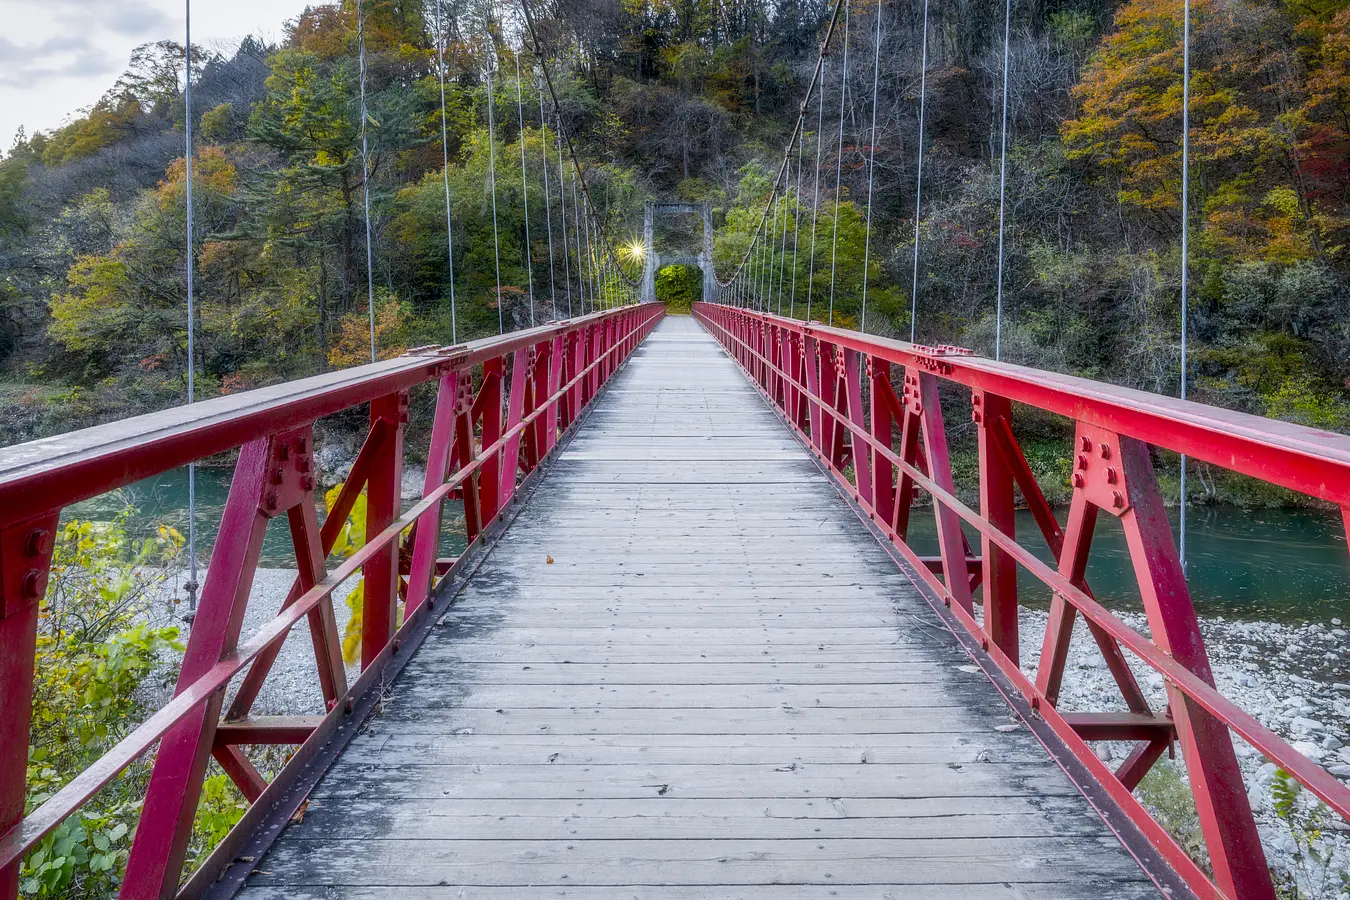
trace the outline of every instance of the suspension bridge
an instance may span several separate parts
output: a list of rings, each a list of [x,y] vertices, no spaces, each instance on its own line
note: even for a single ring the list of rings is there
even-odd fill
[[[816,248],[828,64],[836,31],[843,31],[834,193],[837,238],[850,8],[836,2],[791,136],[747,248],[722,279],[714,268],[712,210],[707,204],[648,203],[638,277],[625,270],[575,151],[527,5],[523,33],[536,46],[538,120],[554,127],[541,159],[546,196],[520,195],[547,232],[548,260],[537,275],[527,251],[530,324],[511,331],[498,304],[498,336],[460,341],[452,275],[448,342],[377,360],[371,240],[366,244],[372,363],[195,403],[172,409],[0,450],[0,900],[18,896],[23,859],[132,765],[148,765],[143,804],[119,891],[124,898],[766,898],[1275,898],[1276,894],[1234,746],[1274,763],[1342,820],[1350,819],[1350,789],[1217,690],[1184,572],[1184,531],[1174,537],[1154,470],[1156,451],[1169,451],[1350,509],[1350,437],[1025,367],[964,350],[868,335],[866,273],[859,331],[835,326],[834,246]],[[195,613],[173,696],[61,790],[30,806],[25,789],[36,644],[59,516],[73,504],[218,454],[236,454],[234,476],[197,600],[196,531],[188,541]],[[1015,408],[1059,418],[1072,433],[1072,502],[1062,522],[1042,492],[1019,442]],[[1097,520],[1115,519],[1125,534],[1147,634],[1095,599],[1085,571]],[[1205,851],[1187,850],[1134,795],[1142,778],[1167,754],[1184,762]],[[286,517],[296,575],[274,618],[251,636],[242,631],[269,521]],[[311,645],[322,711],[276,713],[254,709],[288,635]],[[323,522],[314,423],[352,410],[367,423],[359,453]],[[249,803],[241,819],[203,860],[186,860],[208,766],[223,769]],[[1069,646],[1080,616],[1120,692],[1109,709],[1063,703]],[[669,317],[654,299],[653,276],[670,259],[701,268],[702,299],[689,317]],[[698,214],[703,246],[669,258],[654,247],[658,216]],[[359,664],[344,665],[333,596],[362,584]],[[953,406],[969,410],[978,440],[978,472],[959,485],[950,450]],[[352,556],[328,562],[340,532],[363,496],[366,539]],[[1025,635],[1018,611],[1029,597],[1050,598],[1044,633]],[[405,456],[427,461],[420,497],[401,503]],[[462,517],[468,548],[443,555],[449,521]],[[808,210],[812,244],[804,283],[795,257]],[[1166,702],[1151,702],[1138,680],[1147,671],[1164,679]],[[257,747],[285,748],[278,771],[259,771]],[[435,395],[428,422],[415,421],[411,393]],[[495,163],[488,176],[501,297]],[[803,163],[810,114],[816,114],[816,164]],[[523,131],[527,105],[516,55],[516,118]],[[1036,534],[1016,532],[1018,502],[1032,512]],[[920,320],[917,236],[910,327]],[[1106,742],[1129,748],[1114,767],[1097,750]],[[446,177],[447,259],[456,260]],[[936,554],[913,526],[931,516]],[[815,294],[816,265],[831,272],[827,295]],[[489,140],[498,121],[487,65]],[[1042,647],[1034,667],[1022,658],[1027,641]]]

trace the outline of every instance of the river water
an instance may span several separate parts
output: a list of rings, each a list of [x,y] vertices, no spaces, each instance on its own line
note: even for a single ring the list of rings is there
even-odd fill
[[[160,523],[172,525],[187,537],[188,469],[183,468],[163,473],[130,485],[118,491],[74,505],[65,511],[63,518],[110,519],[130,505],[135,511],[127,526],[133,536],[151,536]],[[233,472],[231,468],[198,468],[196,485],[198,544],[198,558],[205,559],[214,542]],[[265,537],[262,555],[262,566],[294,567],[295,558],[286,517],[282,516],[271,521]],[[450,506],[444,519],[441,556],[457,556],[465,549],[466,541],[462,527],[454,524],[451,519],[459,514],[459,504],[456,500]],[[319,509],[319,522],[324,520],[324,509]],[[413,501],[404,501],[405,510]]]
[[[1188,515],[1188,579],[1195,604],[1201,615],[1289,622],[1350,620],[1350,558],[1340,517],[1330,511],[1295,509],[1247,509],[1220,507],[1192,507]],[[129,503],[137,509],[131,525],[134,533],[150,534],[159,522],[169,522],[186,535],[186,469],[165,473],[71,508],[66,516],[109,519]],[[1140,604],[1121,528],[1113,517],[1100,514],[1087,574],[1095,596],[1112,607],[1135,610]],[[198,549],[203,558],[211,546],[229,485],[232,470],[221,468],[198,469]],[[263,549],[263,565],[291,566],[294,560],[284,516],[271,524]],[[920,554],[936,554],[934,518],[929,509],[915,510],[911,540]],[[1052,559],[1029,512],[1020,511],[1016,530],[1024,546],[1049,563]],[[1029,606],[1045,606],[1049,594],[1029,573],[1019,572],[1020,595]],[[464,548],[464,533],[450,525],[442,546],[442,555],[456,556]],[[973,547],[980,546],[974,531],[967,533]],[[1174,534],[1177,512],[1172,510]]]

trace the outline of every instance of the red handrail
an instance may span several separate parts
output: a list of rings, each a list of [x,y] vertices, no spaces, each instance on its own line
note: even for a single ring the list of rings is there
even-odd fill
[[[1148,445],[1162,447],[1337,504],[1350,505],[1350,437],[1077,378],[991,361],[954,347],[924,347],[734,307],[699,303],[693,310],[930,590],[944,615],[965,627],[976,660],[1011,685],[1146,839],[1198,895],[1243,900],[1276,896],[1229,735],[1236,734],[1288,772],[1342,817],[1350,820],[1350,789],[1217,691],[1150,460]],[[1069,417],[1075,424],[1073,502],[1062,530],[1026,463],[1012,430],[1012,401]],[[1181,743],[1213,871],[1212,880],[1134,798],[1131,791],[1175,739]],[[1094,523],[1099,512],[1122,521],[1153,638],[1142,636],[1094,599],[1083,575]],[[1074,617],[1083,614],[1121,689],[1129,713],[1066,713],[1056,708]],[[937,382],[941,380],[969,387],[979,439],[980,512],[967,507],[955,495]],[[1052,591],[1052,605],[1035,682],[1019,669],[1016,566],[1026,569]],[[938,528],[940,560],[922,559],[905,541],[915,487],[931,495]],[[1012,536],[1014,488],[1020,489],[1056,559],[1057,568],[1044,564]],[[1122,646],[1164,677],[1169,709],[1151,710],[1121,654]],[[1092,752],[1087,740],[1137,740],[1135,752],[1114,772]],[[973,576],[962,521],[979,533],[982,547]],[[904,371],[899,396],[892,381],[892,365]],[[982,621],[976,618],[976,586],[982,586]]]
[[[370,692],[401,645],[425,632],[436,579],[458,570],[436,559],[444,500],[463,497],[472,557],[476,541],[510,506],[520,478],[537,469],[601,387],[664,314],[662,305],[632,306],[454,347],[424,348],[397,359],[213,400],[0,450],[0,837],[0,900],[15,897],[21,858],[122,771],[160,742],[121,893],[125,897],[165,897],[176,892],[209,753],[255,804],[184,890],[195,894],[231,862],[246,830],[282,802],[285,788],[341,726],[356,701]],[[234,447],[242,448],[174,698],[27,817],[23,817],[37,615],[60,510],[71,503]],[[328,520],[339,527],[362,488],[367,492],[367,543],[330,573],[324,568],[338,528],[317,528],[311,426],[317,418],[369,402],[370,432]],[[328,715],[300,723],[248,717],[252,701],[289,630],[309,617]],[[279,615],[242,644],[237,636],[267,520],[283,514],[289,518],[301,573]],[[402,515],[397,512],[409,388],[438,381],[423,498]],[[361,678],[347,686],[333,619],[331,594],[358,571],[365,579]],[[302,742],[291,762],[268,784],[238,749],[242,744]],[[226,685],[248,668],[224,724],[218,715]],[[400,563],[400,537],[409,531],[410,562]],[[404,624],[395,631],[394,607],[404,602]]]

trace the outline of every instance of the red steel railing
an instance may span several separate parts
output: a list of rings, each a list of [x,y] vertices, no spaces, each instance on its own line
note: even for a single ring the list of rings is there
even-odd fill
[[[663,315],[663,306],[648,303],[453,347],[423,348],[392,360],[168,410],[0,451],[0,900],[16,897],[20,859],[129,765],[159,744],[121,890],[122,898],[198,896],[229,872],[244,842],[260,832],[275,834],[304,794],[291,789],[327,755],[334,754],[379,694],[380,681],[401,666],[430,624],[437,579],[454,578],[474,555],[475,541],[510,509],[521,476],[535,471],[611,375]],[[234,447],[240,453],[173,699],[45,803],[24,817],[36,632],[59,515],[67,505]],[[327,715],[308,717],[255,717],[250,711],[288,632],[304,618],[309,622]],[[369,431],[324,527],[317,522],[311,426],[320,417],[369,403]],[[179,892],[182,869],[207,763],[213,756],[252,803],[247,815]],[[267,522],[284,514],[289,520],[299,574],[277,617],[242,643],[239,634]],[[437,382],[422,499],[400,515],[400,489],[410,388]],[[365,579],[360,677],[348,684],[330,594],[358,572]],[[366,544],[331,572],[325,561],[361,491],[367,492]],[[458,561],[437,559],[443,504],[462,498],[470,548]],[[299,745],[289,762],[269,784],[240,748],[261,744]],[[230,707],[221,715],[227,684],[243,673]],[[395,627],[400,602],[405,621]]]
[[[1216,690],[1204,644],[1150,459],[1150,444],[1350,508],[1350,437],[1077,378],[982,359],[960,348],[913,345],[729,306],[700,303],[693,310],[930,590],[930,601],[963,642],[1036,731],[1044,722],[1086,774],[1198,896],[1247,900],[1276,896],[1234,751],[1233,734],[1284,769],[1344,819],[1350,819],[1350,789]],[[1075,424],[1073,494],[1066,525],[1061,528],[1027,464],[1012,428],[1014,401],[1069,418]],[[1213,872],[1211,878],[1143,808],[1131,791],[1175,740],[1180,743]],[[1117,517],[1124,531],[1152,638],[1140,634],[1095,600],[1085,580],[1086,562],[1098,514]],[[1070,637],[1076,616],[1083,616],[1119,688],[1128,712],[1064,712],[1057,708]],[[943,380],[970,389],[979,456],[979,511],[956,498],[939,393]],[[1031,573],[1053,592],[1050,612],[1034,682],[1019,669],[1017,565]],[[906,542],[914,496],[920,489],[932,497],[940,557],[923,559]],[[1020,492],[1058,564],[1047,566],[1015,540],[1015,489]],[[1166,679],[1167,709],[1151,709],[1123,654],[1127,650]],[[1092,752],[1087,740],[1135,741],[1132,754],[1114,771]],[[962,523],[980,534],[979,556],[969,547]]]

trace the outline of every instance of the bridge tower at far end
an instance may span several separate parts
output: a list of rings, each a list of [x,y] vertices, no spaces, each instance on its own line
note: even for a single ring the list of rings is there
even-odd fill
[[[708,201],[696,202],[667,202],[649,201],[645,204],[644,217],[644,269],[641,296],[642,302],[655,302],[655,275],[658,270],[669,265],[696,265],[702,271],[702,301],[714,302],[716,295],[716,280],[713,264],[713,231],[711,205]],[[676,214],[692,214],[701,216],[703,228],[703,246],[697,256],[661,256],[654,251],[655,222],[657,215],[672,215]]]

